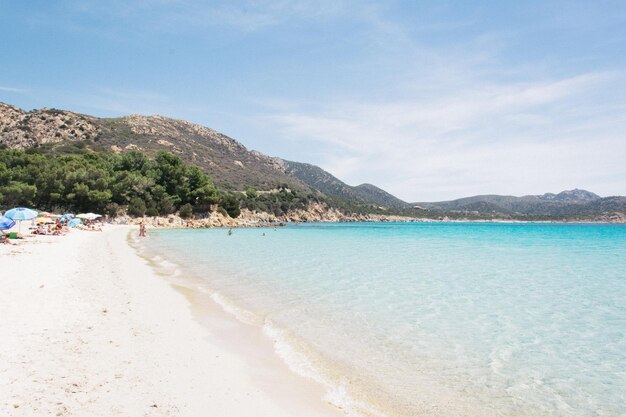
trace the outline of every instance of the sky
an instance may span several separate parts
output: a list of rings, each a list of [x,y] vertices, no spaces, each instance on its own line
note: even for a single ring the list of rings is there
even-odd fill
[[[318,165],[349,184],[372,183],[407,201],[438,201],[479,194],[527,195],[582,187],[603,196],[626,195],[626,1],[454,1],[250,0],[234,1],[164,0],[39,0],[22,1],[0,0],[0,100],[27,110],[44,107],[67,109],[102,117],[136,114],[157,114],[184,119],[216,129],[265,154]]]

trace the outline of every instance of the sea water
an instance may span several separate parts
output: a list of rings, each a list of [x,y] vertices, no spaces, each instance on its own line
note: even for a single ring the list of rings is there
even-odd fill
[[[436,223],[354,223],[350,224],[306,224],[275,228],[236,229],[230,237],[225,230],[154,230],[144,243],[151,252],[180,266],[183,275],[193,276],[197,285],[241,320],[260,325],[275,342],[277,351],[293,370],[327,385],[327,399],[353,415],[408,416],[626,416],[626,227],[619,225]]]

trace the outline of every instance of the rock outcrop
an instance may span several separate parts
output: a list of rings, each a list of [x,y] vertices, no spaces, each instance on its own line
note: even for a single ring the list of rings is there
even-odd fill
[[[42,109],[29,112],[25,112],[15,107],[0,103],[0,143],[10,148],[21,149],[26,149],[36,146],[72,141],[82,141],[96,138],[100,130],[96,123],[96,119],[76,113],[51,109]]]
[[[342,222],[405,222],[428,221],[433,220],[399,216],[394,216],[371,214],[345,214],[322,203],[313,203],[305,210],[293,210],[283,215],[279,216],[263,212],[259,212],[242,209],[240,217],[234,218],[226,216],[219,212],[213,212],[199,218],[183,219],[176,215],[151,217],[133,218],[126,216],[122,216],[115,219],[116,223],[135,224],[143,222],[152,227],[161,228],[228,228],[251,227],[273,227],[290,223]]]

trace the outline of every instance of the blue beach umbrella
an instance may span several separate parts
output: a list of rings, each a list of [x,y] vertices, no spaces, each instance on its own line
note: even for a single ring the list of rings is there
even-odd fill
[[[15,221],[7,217],[3,217],[5,216],[1,217],[0,218],[0,230],[6,230],[10,229],[15,225]]]
[[[82,223],[81,219],[72,219],[68,224],[68,226],[73,228],[74,227],[78,226],[78,225],[82,224]]]
[[[15,208],[5,212],[4,216],[17,221],[27,220],[31,220],[37,217],[38,212],[27,208]]]
[[[27,208],[19,207],[21,208],[15,208],[5,212],[4,216],[19,222],[18,230],[21,232],[21,222],[25,220],[31,220],[37,217],[38,212]]]

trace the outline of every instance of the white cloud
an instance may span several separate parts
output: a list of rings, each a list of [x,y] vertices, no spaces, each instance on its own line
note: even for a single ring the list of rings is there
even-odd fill
[[[299,111],[293,104],[284,111],[275,111],[266,118],[268,122],[282,127],[284,138],[322,143],[326,145],[326,157],[318,163],[337,176],[352,183],[373,182],[408,200],[433,200],[479,193],[536,193],[564,188],[589,186],[596,192],[609,192],[616,184],[607,183],[606,176],[618,178],[624,172],[623,163],[626,159],[626,138],[620,133],[626,131],[623,109],[597,103],[595,96],[624,83],[624,77],[617,73],[600,72],[547,81],[501,84],[468,82],[461,89],[458,83],[452,91],[443,84],[427,94],[397,101],[344,101]],[[590,112],[588,103],[594,103]]]
[[[28,91],[27,90],[19,88],[12,87],[6,86],[0,86],[0,91],[16,93],[20,93]]]

